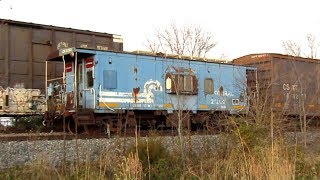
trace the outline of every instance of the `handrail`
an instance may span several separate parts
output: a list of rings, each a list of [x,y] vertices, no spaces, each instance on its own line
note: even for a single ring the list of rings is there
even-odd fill
[[[59,77],[59,78],[48,79],[47,81],[52,81],[56,80],[63,79],[63,77]]]
[[[94,88],[91,88],[91,92],[93,95],[94,100],[93,98],[94,103],[93,106],[94,104],[94,108],[95,110],[96,101],[96,97],[95,93],[96,95],[95,90]]]

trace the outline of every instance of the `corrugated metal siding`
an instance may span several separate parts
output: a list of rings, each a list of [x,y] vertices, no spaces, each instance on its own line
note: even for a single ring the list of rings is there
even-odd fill
[[[311,116],[320,114],[317,110],[320,108],[320,60],[307,58],[289,56],[278,54],[263,54],[259,55],[249,55],[238,58],[233,61],[235,64],[255,66],[258,70],[258,80],[261,92],[262,93],[270,93],[269,98],[271,103],[272,97],[275,107],[274,108],[289,114],[299,115],[301,112],[301,102],[298,98],[305,98],[304,103],[307,115]]]
[[[318,96],[320,91],[319,86],[319,82],[315,79],[319,79],[320,73],[319,69],[320,65],[320,62],[316,63],[316,62],[307,61],[291,60],[292,59],[287,60],[276,58],[274,58],[274,82],[272,86],[273,93],[278,95],[279,98],[274,100],[277,102],[282,104],[287,103],[286,106],[283,105],[286,111],[292,114],[298,114],[301,110],[302,101],[298,99],[304,99],[305,108],[308,114],[319,113],[315,111],[319,108]]]
[[[13,87],[17,85],[22,85],[26,88],[34,88],[44,90],[45,72],[45,60],[50,52],[57,50],[57,48],[70,47],[76,47],[103,50],[108,50],[123,51],[123,47],[122,38],[116,35],[66,28],[44,25],[0,19],[0,86],[5,87]],[[62,75],[63,67],[62,63],[50,63],[49,72],[49,78],[54,78]]]

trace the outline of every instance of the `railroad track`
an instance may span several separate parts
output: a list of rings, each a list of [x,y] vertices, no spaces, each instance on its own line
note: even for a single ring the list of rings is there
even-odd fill
[[[94,139],[105,138],[126,137],[135,137],[137,132],[133,131],[128,131],[126,132],[122,132],[118,134],[115,134],[109,135],[105,133],[95,134],[92,135],[84,133],[79,134],[67,133],[60,132],[46,133],[19,133],[1,134],[0,132],[0,141],[27,141],[48,140],[63,140],[84,139]],[[153,136],[155,135],[160,136],[177,136],[178,134],[177,130],[164,130],[160,131],[139,131],[137,135],[140,137]],[[189,133],[189,135],[200,135],[217,134],[217,132],[199,131],[192,131],[187,133]]]
[[[56,132],[48,133],[50,132],[36,133],[0,133],[0,141],[26,141],[49,140],[62,140],[85,139],[94,139],[105,138],[128,137],[135,137],[138,135],[139,137],[154,136],[178,136],[178,133],[176,129],[164,130],[141,130],[137,132],[133,129],[127,129],[125,132],[115,133],[110,135],[105,132],[98,133],[92,134],[82,133],[76,134],[68,132],[64,133],[65,132]],[[194,131],[184,132],[184,135],[188,134],[189,135],[214,135],[219,134],[218,130],[211,131],[199,130]],[[307,131],[312,133],[316,132],[320,132],[320,126],[314,126],[310,127],[309,126]],[[292,130],[288,130],[288,132],[295,132]],[[294,130],[299,133],[299,130]]]
[[[0,134],[0,141],[27,141],[46,140],[62,140],[64,139],[69,140],[78,138],[81,139],[90,138],[90,136],[89,135],[81,134],[76,135],[74,134],[66,133],[60,132],[62,133],[16,133],[4,134]]]

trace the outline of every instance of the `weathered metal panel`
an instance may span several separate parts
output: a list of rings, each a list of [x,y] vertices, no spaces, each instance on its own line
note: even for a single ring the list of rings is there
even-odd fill
[[[32,38],[33,36],[32,41],[32,43],[37,44],[47,45],[51,45],[52,43],[52,31],[49,29],[37,29],[33,28],[32,33],[33,33]]]
[[[112,37],[107,37],[99,36],[95,36],[95,42],[98,44],[111,44],[112,40]]]
[[[235,64],[242,65],[255,65],[262,64],[268,62],[272,60],[270,56],[268,55],[270,54],[253,54],[251,55],[247,55],[233,60],[234,65]]]
[[[28,75],[14,74],[10,74],[10,80],[9,87],[25,87],[23,88],[27,87],[28,83]]]
[[[90,43],[92,43],[92,35],[84,34],[77,33],[76,36],[77,41],[85,42]]]
[[[63,72],[63,63],[61,62],[56,62],[55,65],[56,66],[54,75],[56,76],[54,77],[61,77],[61,76]]]
[[[108,38],[99,36],[95,36],[96,48],[96,49],[101,50],[112,50],[113,46],[112,48],[112,38]]]
[[[72,35],[73,36],[71,32],[65,32],[59,31],[55,31],[54,38],[55,36],[54,41],[55,42],[54,46],[57,50],[58,49],[69,47],[74,47],[75,44],[73,43],[73,39]]]
[[[95,48],[93,40],[93,36],[91,35],[81,34],[77,33],[76,36],[76,47],[80,48],[93,49]]]
[[[0,85],[0,113],[4,111],[4,106],[6,105],[5,98],[5,91]]]
[[[4,65],[4,60],[0,60],[0,74],[3,75],[4,73],[4,67],[3,69]],[[2,79],[2,76],[1,77]],[[1,86],[1,85],[0,84],[0,86]]]
[[[319,81],[316,80],[316,77],[320,76],[319,68],[320,62],[316,63],[306,61],[287,59],[288,60],[282,59],[274,58],[273,62],[274,66],[274,72],[273,74],[274,78],[274,82],[272,86],[272,90],[274,95],[275,102],[278,108],[283,108],[287,113],[292,114],[302,114],[301,108],[305,106],[306,113],[311,115],[317,113],[315,108],[319,106],[318,97],[320,89],[319,88]]]
[[[45,60],[50,52],[51,50],[51,46],[47,45],[39,44],[33,44],[33,61],[36,62],[45,62]]]
[[[9,27],[8,25],[4,25],[3,28],[3,37],[4,53],[4,67],[3,65],[4,74],[3,78],[0,78],[3,80],[4,84],[4,86],[8,86],[9,82]]]
[[[105,50],[110,50],[123,51],[122,38],[111,34],[80,30],[75,29],[52,26],[30,23],[8,20],[0,19],[0,86],[6,87],[11,86],[17,83],[23,82],[26,88],[37,88],[44,85],[45,81],[38,82],[38,80],[44,79],[45,68],[45,64],[39,62],[44,62],[48,55],[59,47],[70,47],[74,46],[78,47]],[[63,69],[63,64],[49,63],[48,73],[50,78],[56,78],[57,76],[61,76]],[[18,77],[23,77],[20,81]]]
[[[27,75],[28,73],[28,62],[22,61],[12,61],[14,60],[10,61],[10,70],[9,68],[10,74],[20,74]]]
[[[42,69],[45,69],[45,62],[35,62],[34,61],[33,66],[34,71],[33,69],[33,75],[41,76],[45,76],[45,71]]]
[[[4,44],[4,37],[5,35],[4,32],[5,34],[4,29],[5,24],[4,26],[0,21],[0,60],[3,60],[4,58],[5,45]],[[3,69],[3,66],[1,66],[0,69]]]
[[[33,89],[39,89],[43,92],[44,92],[44,88],[45,90],[43,83],[45,80],[45,76],[43,76],[33,75],[32,80],[33,78]]]
[[[14,26],[10,26],[9,33],[9,42],[10,40],[9,46],[10,50],[9,51],[9,56],[10,60],[16,60],[27,61],[30,52],[29,50],[31,45],[30,40],[30,29],[25,27]]]
[[[123,41],[122,37],[117,35],[113,35],[113,50],[120,51],[124,50],[123,49]]]
[[[303,106],[306,111],[306,115],[311,116],[316,115],[320,115],[320,113],[316,110],[320,108],[320,60],[308,58],[297,57],[279,54],[258,54],[254,55],[249,55],[238,58],[233,61],[235,64],[248,65],[258,68],[258,81],[260,89],[260,96],[264,96],[268,98],[268,103],[269,101],[271,106],[273,101],[273,109],[292,115],[301,115]]]

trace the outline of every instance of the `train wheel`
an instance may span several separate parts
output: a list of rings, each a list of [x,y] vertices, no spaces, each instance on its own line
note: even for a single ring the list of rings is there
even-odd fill
[[[81,128],[81,127],[76,125],[75,121],[71,118],[69,119],[68,117],[67,124],[67,128],[66,130],[71,134],[78,134],[83,133],[84,129],[85,128]]]
[[[74,123],[73,119],[68,119],[67,124],[67,129],[69,133],[73,134],[77,133],[76,126],[75,125],[75,121]]]
[[[90,135],[94,135],[97,127],[94,125],[84,125],[84,130],[86,134]]]

